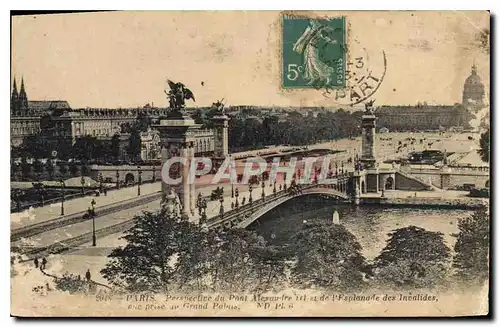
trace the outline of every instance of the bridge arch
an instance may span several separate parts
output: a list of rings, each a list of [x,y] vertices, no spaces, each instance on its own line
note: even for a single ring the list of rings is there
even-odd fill
[[[286,194],[281,196],[259,208],[246,217],[237,224],[237,227],[241,228],[245,228],[265,214],[282,204],[296,198],[308,195],[325,195],[330,196],[346,201],[350,200],[349,196],[337,190],[332,187],[327,188],[325,187],[313,187],[315,188],[305,189],[301,192],[293,194]]]

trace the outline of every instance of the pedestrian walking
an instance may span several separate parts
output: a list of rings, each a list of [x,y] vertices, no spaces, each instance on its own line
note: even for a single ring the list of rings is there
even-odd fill
[[[45,257],[44,259],[43,257],[42,262],[41,266],[40,266],[42,270],[45,270],[46,268],[47,261]]]
[[[85,279],[86,278],[89,283],[91,279],[91,274],[89,269],[88,269],[85,275]]]
[[[34,261],[35,268],[38,268],[39,263],[38,258],[35,258]]]

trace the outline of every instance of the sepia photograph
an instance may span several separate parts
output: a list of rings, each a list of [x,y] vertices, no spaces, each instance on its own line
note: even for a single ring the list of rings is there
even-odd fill
[[[484,316],[490,314],[490,83],[490,11],[132,11],[11,13],[10,103],[10,312],[13,317],[435,317]]]

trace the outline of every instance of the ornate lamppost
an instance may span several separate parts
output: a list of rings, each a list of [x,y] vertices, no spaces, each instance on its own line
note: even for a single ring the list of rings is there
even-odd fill
[[[62,189],[61,207],[61,214],[59,215],[63,216],[64,214],[64,209],[65,193],[65,182],[62,180],[60,180],[60,182]]]
[[[238,208],[239,206],[239,201],[238,199],[239,195],[239,191],[237,187],[235,190],[235,207]]]
[[[262,192],[261,193],[261,198],[264,199],[265,199],[265,191],[264,189],[265,185],[264,180],[262,180],[261,185]]]
[[[231,198],[234,198],[235,196],[234,185],[231,181]]]
[[[155,175],[156,166],[153,164],[152,169],[152,182],[154,183],[156,178]]]
[[[117,170],[116,173],[116,188],[119,189],[120,187],[119,176],[120,178],[119,170]]]
[[[138,187],[137,196],[140,196],[141,195],[140,188],[142,180],[142,175],[141,166],[136,167],[138,168]]]
[[[92,220],[92,246],[96,247],[96,239],[95,220],[96,215],[95,210],[95,205],[96,203],[94,199],[92,199],[91,204],[91,208],[88,209],[88,211],[89,215]]]
[[[252,195],[252,184],[250,184],[249,187],[249,203],[252,203],[253,202]]]
[[[275,195],[277,191],[276,188],[276,179],[273,184],[273,194]]]

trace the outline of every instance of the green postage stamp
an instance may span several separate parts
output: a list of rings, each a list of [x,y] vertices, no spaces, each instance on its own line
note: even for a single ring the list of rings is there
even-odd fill
[[[328,19],[317,19],[283,15],[283,30],[282,66],[283,88],[321,88],[325,87],[334,88],[341,88],[346,86],[345,70],[346,64],[346,26],[345,17],[339,17]]]

